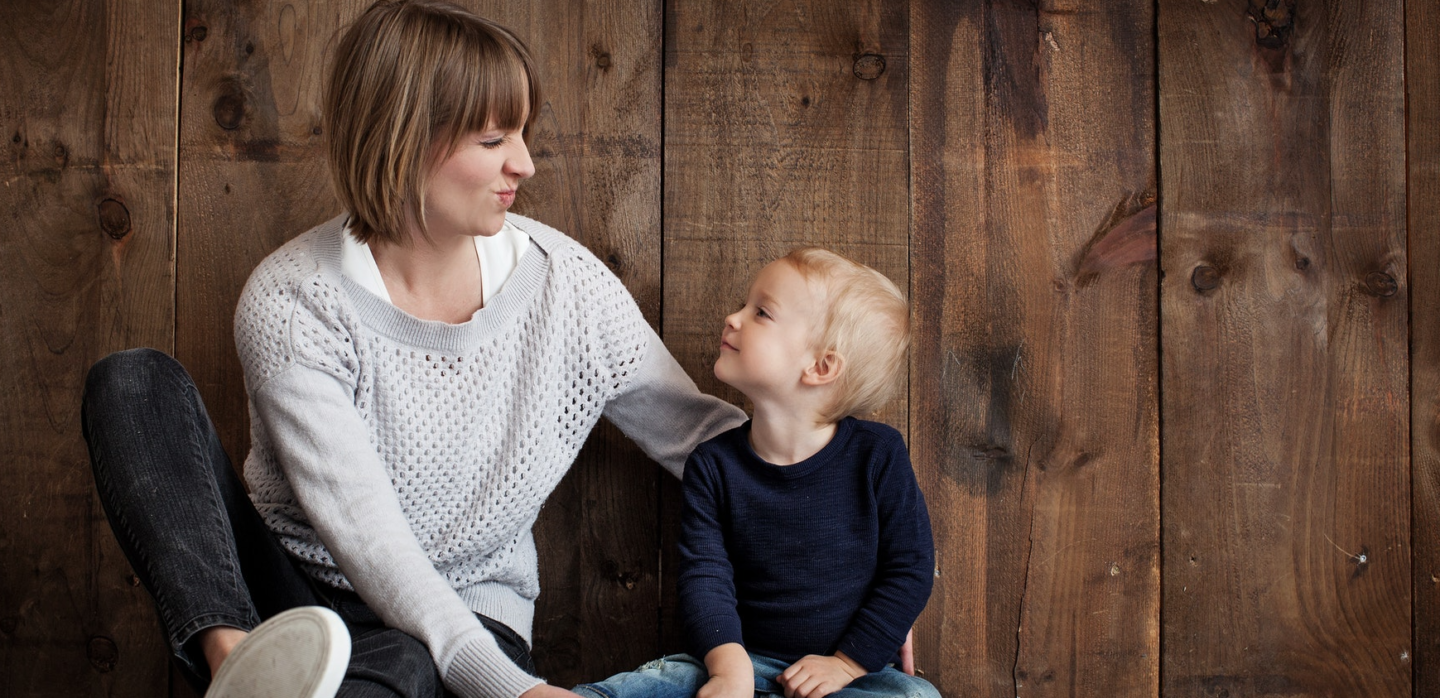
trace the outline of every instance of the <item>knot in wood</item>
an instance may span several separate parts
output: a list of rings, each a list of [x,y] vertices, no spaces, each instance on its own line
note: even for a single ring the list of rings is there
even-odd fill
[[[240,127],[243,121],[245,112],[245,98],[243,90],[234,81],[227,82],[221,93],[214,102],[212,111],[215,121],[223,130],[234,130]]]
[[[1214,267],[1206,265],[1202,265],[1195,268],[1192,273],[1191,280],[1192,285],[1196,291],[1202,293],[1217,288],[1220,282],[1220,272]]]
[[[1284,48],[1288,43],[1293,30],[1295,0],[1250,0],[1248,14],[1255,27],[1257,44],[1265,48],[1274,49]]]
[[[100,673],[108,673],[114,670],[118,662],[118,649],[114,642],[109,638],[101,636],[95,636],[89,639],[87,647],[87,656],[92,666]]]
[[[609,53],[601,53],[596,60],[596,64],[599,68],[606,69],[611,66],[611,57]]]
[[[8,616],[4,618],[0,618],[0,632],[9,635],[14,633],[18,628],[20,624],[20,618],[15,616]]]
[[[130,215],[126,206],[118,200],[111,198],[106,198],[98,204],[98,221],[103,232],[113,240],[118,241],[123,239],[131,231],[131,224]]]
[[[885,71],[886,63],[883,56],[871,53],[856,56],[853,67],[853,75],[863,80],[875,80]]]
[[[189,38],[196,42],[202,42],[208,37],[208,28],[204,25],[199,25],[192,28],[188,34],[188,38]]]
[[[1365,288],[1367,293],[1379,297],[1390,297],[1395,295],[1398,291],[1398,282],[1390,275],[1383,272],[1373,272],[1368,274],[1365,280]]]

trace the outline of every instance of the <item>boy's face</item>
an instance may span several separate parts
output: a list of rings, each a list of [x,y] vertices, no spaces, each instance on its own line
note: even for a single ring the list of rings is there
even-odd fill
[[[771,263],[761,271],[751,286],[745,305],[738,311],[727,316],[722,333],[720,354],[714,367],[715,377],[754,399],[758,396],[782,396],[799,387],[802,373],[815,359],[813,341],[816,324],[824,308],[823,292],[806,280],[794,266],[784,260]]]

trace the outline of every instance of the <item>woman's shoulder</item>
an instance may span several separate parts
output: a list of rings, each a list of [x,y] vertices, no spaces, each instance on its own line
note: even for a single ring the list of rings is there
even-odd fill
[[[550,273],[547,283],[553,288],[568,289],[576,292],[577,301],[601,306],[617,312],[634,304],[633,299],[610,265],[603,261],[583,244],[551,226],[526,217],[511,213],[507,215],[507,221],[529,235],[533,243],[542,249],[549,259]],[[611,264],[619,265],[613,254]]]
[[[340,235],[347,217],[343,214],[297,235],[270,253],[252,270],[240,299],[240,305],[255,304],[292,303],[305,287],[325,283],[325,276],[321,273],[327,254],[338,264]]]

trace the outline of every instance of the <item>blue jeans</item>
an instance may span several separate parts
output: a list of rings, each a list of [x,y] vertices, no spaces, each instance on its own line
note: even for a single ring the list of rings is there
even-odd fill
[[[572,691],[587,698],[693,698],[710,677],[703,663],[688,654],[679,654],[652,661],[631,672],[617,674],[601,682],[576,686]],[[881,670],[856,679],[844,688],[829,695],[833,698],[941,698],[935,688],[925,679],[905,674],[890,665]],[[754,669],[756,698],[784,698],[783,688],[775,681],[790,664],[782,661],[750,653]]]
[[[428,649],[416,638],[385,625],[357,594],[314,583],[297,567],[255,510],[223,449],[191,377],[175,359],[152,349],[134,349],[113,354],[96,363],[88,374],[82,406],[82,423],[101,503],[126,559],[154,599],[162,629],[175,661],[189,681],[203,692],[210,671],[196,640],[197,632],[210,627],[228,626],[249,630],[263,620],[295,606],[318,605],[333,609],[345,622],[353,640],[350,664],[338,695],[354,698],[374,696],[438,697],[446,695]],[[501,647],[520,666],[534,673],[528,646],[515,632],[497,621],[480,616]]]

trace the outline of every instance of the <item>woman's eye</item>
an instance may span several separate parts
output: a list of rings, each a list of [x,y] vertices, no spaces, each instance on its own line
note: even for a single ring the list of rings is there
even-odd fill
[[[500,147],[504,142],[504,138],[499,139],[485,140],[480,142],[481,146],[487,149],[494,149]]]

